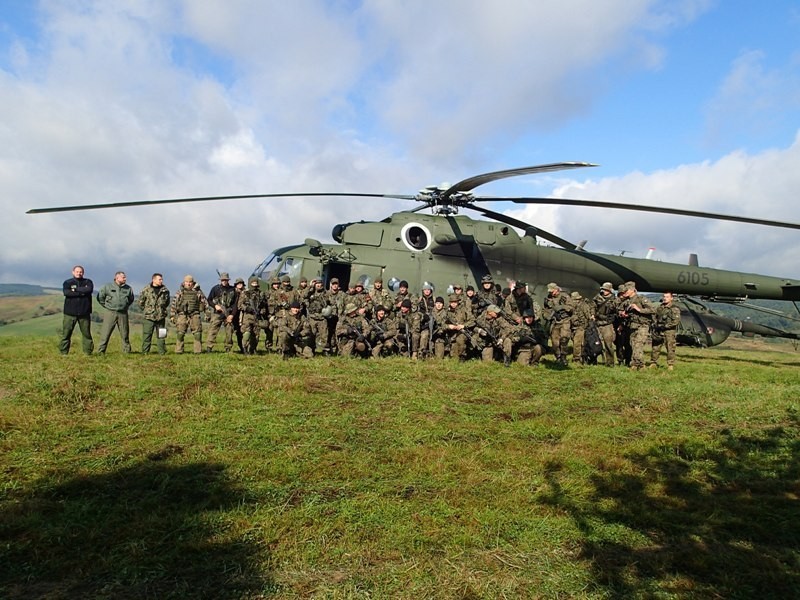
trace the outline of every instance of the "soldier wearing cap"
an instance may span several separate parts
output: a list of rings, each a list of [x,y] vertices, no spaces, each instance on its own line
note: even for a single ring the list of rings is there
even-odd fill
[[[347,294],[340,289],[340,280],[335,277],[329,280],[329,288],[327,292],[328,298],[328,304],[331,306],[330,315],[326,317],[328,324],[328,341],[326,346],[332,352],[337,352],[338,342],[336,333],[336,329],[340,316],[344,314],[344,310],[347,303]]]
[[[406,298],[400,302],[399,310],[394,315],[395,324],[398,332],[396,338],[399,352],[414,359],[418,358],[420,339],[421,315],[413,310],[413,304],[411,298]]]
[[[206,298],[199,286],[195,281],[192,275],[186,275],[180,288],[173,299],[171,310],[171,322],[176,325],[177,337],[175,350],[176,354],[182,354],[184,350],[184,339],[187,331],[191,331],[193,338],[193,352],[197,354],[202,353],[202,322],[201,315],[207,310],[208,306]]]
[[[369,296],[365,289],[363,281],[358,281],[354,282],[352,291],[347,294],[347,303],[354,303],[357,307],[359,314],[368,318],[368,311],[371,305],[371,301]]]
[[[236,294],[233,312],[232,328],[236,338],[239,351],[243,353],[244,350],[243,345],[243,336],[242,332],[238,305],[241,294],[245,291],[246,287],[245,281],[240,277],[235,280],[234,287]]]
[[[207,297],[210,310],[209,320],[210,324],[206,346],[206,352],[212,352],[215,341],[220,329],[224,329],[224,346],[225,352],[230,352],[233,345],[233,324],[236,310],[237,298],[236,289],[230,285],[230,275],[223,271],[220,275],[220,283],[212,287]]]
[[[140,293],[138,303],[143,313],[143,320],[142,355],[150,352],[153,334],[156,334],[157,352],[162,355],[166,353],[166,337],[159,334],[159,330],[166,328],[166,318],[169,312],[170,302],[170,292],[163,283],[163,275],[159,273],[154,273],[151,278],[151,284],[147,285]]]
[[[631,361],[630,330],[628,324],[630,319],[622,316],[622,306],[625,301],[624,296],[628,286],[624,283],[620,283],[617,289],[616,304],[617,315],[614,322],[617,365],[622,366],[629,366]]]
[[[243,333],[243,352],[247,355],[255,354],[258,346],[258,339],[261,326],[268,318],[268,303],[267,294],[260,290],[258,277],[252,276],[248,280],[248,287],[239,295],[238,304],[240,326]]]
[[[644,368],[644,348],[650,334],[650,329],[655,312],[655,308],[647,298],[637,293],[635,282],[626,282],[626,289],[623,295],[624,300],[620,312],[621,316],[628,318],[628,328],[630,332],[631,360],[630,368],[634,370],[640,370]]]
[[[499,350],[502,354],[505,367],[510,365],[514,342],[518,340],[514,325],[501,315],[501,310],[497,305],[491,304],[475,321],[475,325],[471,339],[473,347],[480,352],[482,361],[489,362],[494,360],[495,350]]]
[[[566,294],[562,293],[560,287],[554,282],[547,285],[547,296],[544,302],[543,316],[550,321],[550,340],[557,363],[562,366],[567,366],[567,354],[571,333],[571,325],[570,321],[573,309]]]
[[[680,308],[674,304],[674,295],[670,292],[664,292],[661,303],[656,309],[652,330],[652,346],[650,368],[656,368],[662,346],[666,346],[667,362],[668,370],[672,371],[674,367],[676,354],[676,343],[677,329],[681,322],[681,315]]]
[[[471,302],[464,293],[463,287],[461,283],[456,283],[452,285],[453,290],[453,294],[457,296],[459,301],[460,306],[464,307],[466,311],[470,318],[474,319],[473,307]]]
[[[511,293],[505,300],[503,306],[504,314],[510,318],[519,326],[522,322],[522,313],[529,309],[533,311],[537,320],[541,317],[541,308],[527,291],[527,284],[521,281],[513,282],[513,289]]]
[[[579,364],[583,364],[583,354],[586,329],[594,318],[594,313],[593,304],[589,304],[578,291],[573,291],[570,295],[570,302],[573,310],[570,320],[572,334],[573,352],[573,363]]]
[[[477,315],[484,311],[488,306],[493,304],[499,306],[503,306],[504,301],[496,289],[491,274],[485,274],[481,279],[481,284],[480,288],[477,292],[476,297],[478,298],[477,303],[477,309],[474,313]]]
[[[302,314],[302,304],[296,299],[290,303],[286,314],[279,324],[279,337],[283,345],[281,349],[284,360],[291,356],[299,355],[305,358],[312,358],[314,354],[312,332],[308,317]]]
[[[452,293],[449,297],[449,305],[445,315],[444,332],[447,338],[447,344],[449,348],[451,357],[464,360],[466,356],[468,342],[471,331],[475,324],[474,320],[460,303],[458,295]]]
[[[371,346],[369,342],[370,326],[366,319],[358,313],[358,307],[352,303],[348,303],[344,308],[344,314],[340,315],[336,328],[336,335],[338,343],[339,352],[341,356],[350,357],[358,356],[364,358],[370,356]]]
[[[409,283],[405,280],[399,281],[398,290],[393,300],[394,311],[399,313],[401,304],[405,299],[412,300],[411,296],[409,292]]]
[[[315,348],[317,355],[331,350],[328,346],[328,319],[333,313],[333,309],[329,303],[328,295],[325,289],[323,280],[321,278],[312,280],[311,290],[306,300],[306,310],[313,337],[315,341]]]
[[[425,329],[426,337],[426,346],[421,348],[428,358],[435,357],[442,360],[445,357],[447,345],[447,337],[445,333],[447,314],[447,309],[443,296],[437,296],[434,301],[434,307],[431,316],[433,322],[429,321]]]
[[[374,317],[369,321],[370,327],[370,334],[369,339],[372,346],[371,354],[373,358],[377,358],[390,355],[397,351],[397,325],[395,320],[389,310],[385,307],[377,304],[374,308]]]
[[[517,351],[516,362],[523,365],[538,366],[544,351],[541,341],[543,333],[532,309],[527,309],[523,311],[523,320],[518,333],[520,340],[517,347]]]
[[[595,313],[595,321],[603,346],[604,364],[609,367],[613,367],[614,363],[614,345],[615,337],[614,322],[617,312],[617,301],[613,293],[613,284],[610,282],[606,282],[601,285],[599,292],[593,297],[593,301]]]

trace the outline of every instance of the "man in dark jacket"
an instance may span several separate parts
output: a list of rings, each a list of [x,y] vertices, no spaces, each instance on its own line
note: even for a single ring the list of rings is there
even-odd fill
[[[94,346],[90,328],[91,321],[93,286],[92,280],[84,278],[84,268],[77,264],[72,271],[73,277],[63,282],[63,293],[65,297],[63,312],[62,336],[59,347],[61,354],[65,355],[69,353],[72,335],[76,324],[80,327],[82,338],[82,348],[85,354],[92,354]]]

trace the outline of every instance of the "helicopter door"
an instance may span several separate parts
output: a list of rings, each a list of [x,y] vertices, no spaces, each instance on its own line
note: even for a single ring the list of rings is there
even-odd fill
[[[325,283],[325,289],[329,287],[330,280],[334,278],[338,278],[340,285],[340,289],[347,290],[351,274],[351,265],[342,263],[329,263],[323,272],[323,276]]]

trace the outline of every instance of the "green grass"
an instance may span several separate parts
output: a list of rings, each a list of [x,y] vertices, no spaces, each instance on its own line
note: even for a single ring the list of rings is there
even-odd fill
[[[55,338],[0,337],[0,469],[0,597],[7,598],[707,598],[796,597],[800,582],[800,359],[796,352],[681,349],[678,370],[635,373],[619,369],[505,369],[498,364],[327,359],[281,361],[276,356],[203,355],[123,356],[115,335],[107,356],[58,355]]]

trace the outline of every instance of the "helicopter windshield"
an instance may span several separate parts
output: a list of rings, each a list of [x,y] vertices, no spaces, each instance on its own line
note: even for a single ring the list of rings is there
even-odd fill
[[[280,278],[284,275],[288,275],[293,281],[298,279],[302,270],[303,259],[289,257],[284,260],[278,255],[272,253],[266,257],[262,263],[255,268],[253,275],[258,277],[263,280],[267,281],[276,277]]]
[[[278,265],[281,259],[273,253],[270,253],[253,271],[252,275],[264,280],[268,280],[277,274]]]

